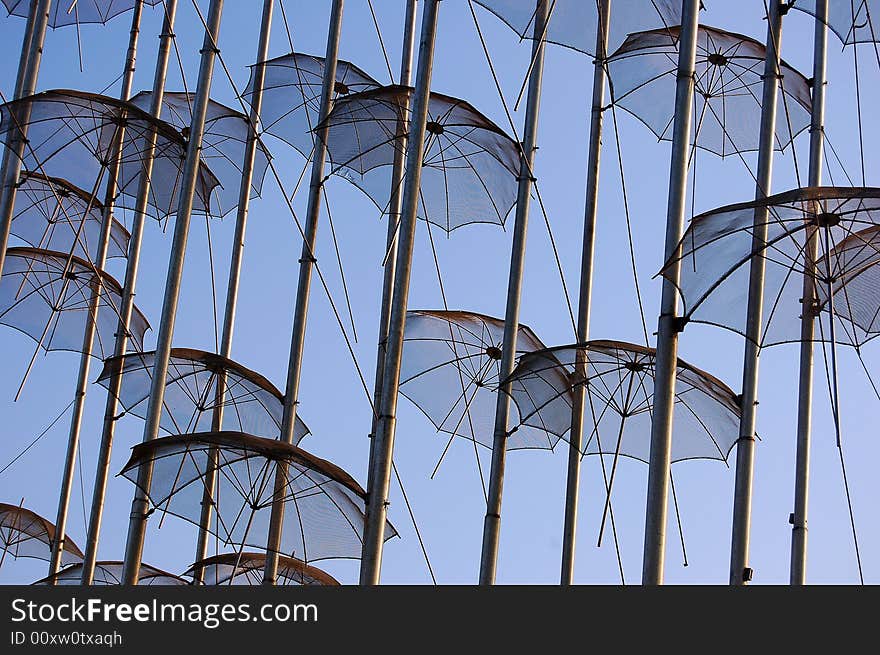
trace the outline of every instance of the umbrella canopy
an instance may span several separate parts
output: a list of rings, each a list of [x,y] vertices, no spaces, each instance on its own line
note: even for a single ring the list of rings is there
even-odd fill
[[[18,330],[32,338],[46,351],[61,350],[81,352],[83,348],[83,335],[87,321],[93,321],[89,309],[95,290],[98,294],[99,302],[95,323],[95,335],[91,354],[101,359],[109,357],[113,350],[118,323],[122,289],[115,279],[84,260],[63,253],[31,248],[8,248],[0,285],[0,323]],[[144,335],[150,324],[135,306],[130,324],[131,338],[135,346],[142,347]]]
[[[722,326],[745,336],[750,264],[753,256],[765,258],[766,270],[761,346],[800,341],[804,274],[809,278],[819,302],[811,311],[818,317],[829,311],[829,285],[831,289],[839,342],[859,346],[877,335],[880,324],[880,270],[876,265],[880,259],[880,188],[860,188],[818,187],[798,189],[769,197],[762,201],[738,204],[711,211],[695,218],[681,240],[676,258],[681,264],[680,294],[683,300],[683,316],[685,320]],[[755,215],[767,225],[767,241],[752,248]],[[807,246],[811,239],[817,239],[819,255],[815,264],[809,261]],[[829,337],[819,328],[816,339],[823,340]],[[670,260],[661,272],[665,277],[674,260]]]
[[[214,414],[219,405],[223,411],[223,429],[245,432],[251,435],[279,439],[283,413],[283,396],[273,384],[261,375],[233,361],[213,353],[192,349],[174,348],[171,353],[167,376],[163,415],[159,427],[170,434],[209,431],[212,427]],[[135,352],[107,359],[97,382],[106,388],[112,375],[121,372],[123,377],[118,399],[125,411],[141,418],[146,418],[155,354],[151,352]],[[297,445],[310,431],[297,415],[294,441]]]
[[[421,178],[419,216],[448,232],[470,223],[489,223],[503,225],[516,200],[520,164],[519,147],[505,132],[465,101],[433,92],[429,101],[427,131]],[[391,191],[391,176],[396,151],[403,147],[399,138],[400,130],[410,120],[401,107],[410,107],[411,87],[393,85],[349,96],[337,102],[327,119],[328,134],[327,149],[334,173],[344,176],[360,188],[383,210],[387,206]]]
[[[698,32],[695,86],[694,138],[697,147],[722,156],[758,150],[759,133],[766,49],[764,45],[749,37],[702,25]],[[675,27],[631,34],[608,61],[608,71],[613,84],[615,103],[644,123],[661,140],[671,140],[672,136],[680,27]],[[807,78],[782,61],[779,89],[779,111],[774,142],[777,149],[783,149],[800,133],[810,126],[811,94]]]
[[[193,576],[200,571],[205,585],[244,585],[257,586],[262,584],[266,557],[265,553],[242,552],[244,553],[226,553],[207,558],[192,565],[184,575]],[[323,571],[294,558],[279,556],[278,563],[277,584],[295,586],[338,586],[339,582]]]
[[[176,575],[164,571],[148,564],[141,563],[138,582],[138,586],[181,586],[189,584],[186,580]],[[123,585],[123,561],[99,561],[95,563],[94,575],[92,585],[99,586]],[[77,586],[81,584],[83,564],[77,564],[63,569],[55,574],[32,584],[36,585],[66,585]]]
[[[217,489],[213,495],[216,519],[210,530],[224,546],[257,549],[265,549],[276,486],[276,475],[280,474],[283,481],[279,488],[285,508],[280,554],[297,557],[306,562],[330,558],[360,558],[364,525],[365,492],[349,475],[334,465],[285,442],[233,432],[216,432],[165,437],[137,445],[121,474],[136,484],[140,465],[150,462],[153,468],[151,487],[145,490],[154,511],[171,514],[199,526],[206,474],[216,456]],[[397,534],[389,524],[386,528],[387,539]]]
[[[56,531],[55,525],[43,517],[24,507],[0,503],[0,544],[2,544],[2,553],[0,561],[8,554],[14,558],[24,557],[50,561],[52,545],[55,539]],[[81,562],[83,558],[83,554],[70,537],[66,535],[61,562],[64,566]]]
[[[69,25],[98,23],[105,24],[114,18],[133,9],[138,0],[56,0],[50,10],[48,26],[54,28],[64,27]],[[28,18],[30,0],[2,0],[10,16]],[[164,0],[143,0],[143,4],[153,6],[158,4]]]
[[[830,0],[826,23],[845,45],[850,45],[861,43],[880,42],[880,0]],[[795,8],[816,16],[816,0],[793,0],[789,3]]]
[[[494,422],[504,330],[504,320],[471,312],[453,311],[411,310],[407,314],[401,370],[400,393],[416,405],[440,432],[469,439],[489,448],[493,445]],[[551,450],[559,440],[556,436],[525,426],[513,433],[507,441],[508,449],[542,448]],[[546,348],[528,326],[520,324],[517,340],[518,356]],[[514,417],[510,424],[518,424]]]

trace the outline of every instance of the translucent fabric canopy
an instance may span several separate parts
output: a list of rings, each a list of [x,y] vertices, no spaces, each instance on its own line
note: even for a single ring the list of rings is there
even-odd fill
[[[59,178],[48,178],[38,173],[27,173],[22,176],[16,195],[11,234],[32,247],[64,252],[71,252],[79,258],[91,261],[96,257],[103,220],[103,205],[84,191]],[[130,235],[127,229],[113,217],[107,257],[126,257]]]
[[[511,376],[511,395],[525,425],[544,430],[560,438],[570,431],[572,400],[572,392],[577,384],[585,387],[584,454],[612,454],[636,459],[647,463],[649,459],[654,392],[655,349],[633,344],[614,341],[592,341],[585,344],[556,347],[524,355]],[[722,382],[709,374],[679,359],[675,389],[676,412],[673,425],[672,462],[693,459],[725,460],[738,439],[740,411],[736,395]],[[575,376],[575,366],[579,356],[587,360],[586,377]]]
[[[262,584],[266,557],[265,553],[244,552],[240,553],[226,553],[207,558],[194,564],[184,575],[193,576],[201,571],[203,583],[211,586],[228,585],[241,585],[258,586]],[[279,556],[276,584],[294,586],[338,586],[339,584],[332,576],[295,558]]]
[[[325,59],[302,53],[293,53],[264,61],[265,75],[261,115],[261,131],[284,141],[295,148],[305,157],[310,157],[314,143],[314,129],[318,124]],[[379,83],[352,63],[338,59],[335,83],[335,99],[379,87]],[[250,102],[254,89],[254,66],[252,66],[250,79],[242,97]]]
[[[846,46],[859,43],[880,42],[880,0],[830,0],[828,8],[827,24]],[[816,16],[816,0],[793,0],[789,3],[795,8]]]
[[[279,438],[283,414],[283,396],[273,384],[261,375],[235,362],[213,353],[192,349],[174,348],[171,352],[160,428],[170,434],[181,434],[210,431],[213,425],[215,411],[219,406],[223,415],[222,429],[245,432],[253,435],[275,439]],[[155,353],[151,352],[135,352],[107,359],[97,382],[106,388],[112,375],[120,371],[123,377],[118,400],[126,412],[145,419],[148,407]],[[295,427],[294,443],[298,444],[310,431],[298,415]]]
[[[695,86],[694,139],[697,147],[721,156],[758,150],[766,47],[752,38],[701,25],[698,33]],[[679,27],[632,34],[608,59],[608,69],[615,93],[614,102],[641,121],[661,140],[672,140],[677,69]],[[801,132],[810,126],[811,94],[807,78],[782,61],[777,124],[774,143],[777,149],[784,149]]]
[[[804,273],[808,276],[819,301],[813,315],[829,317],[829,282],[831,286],[838,342],[859,346],[877,335],[880,328],[880,229],[880,188],[860,188],[818,187],[799,189],[772,196],[763,201],[738,204],[711,211],[695,218],[680,242],[681,280],[679,289],[683,302],[683,317],[690,321],[717,325],[745,335],[750,267],[752,256],[762,257],[766,263],[766,271],[761,346],[800,341]],[[756,213],[767,227],[767,241],[753,248],[752,242]],[[810,265],[806,250],[810,238],[817,240],[819,256],[814,266]],[[820,321],[816,333],[816,340],[827,340],[831,337]],[[664,268],[663,274],[667,275],[671,261]]]
[[[516,200],[517,180],[520,164],[519,147],[505,132],[463,100],[432,92],[429,103],[427,131],[421,178],[419,216],[448,232],[470,223],[489,223],[503,225]],[[337,102],[327,120],[328,132],[327,148],[333,172],[343,176],[359,187],[383,210],[387,207],[391,191],[391,175],[396,151],[403,146],[397,137],[411,116],[403,116],[402,108],[412,94],[413,88],[393,85],[346,97]]]
[[[121,303],[122,290],[116,279],[101,271],[97,271],[90,263],[65,253],[29,248],[9,248],[0,282],[0,323],[20,331],[32,338],[46,351],[62,350],[82,352],[84,331],[87,321],[92,321],[89,310],[94,291],[98,291],[99,301],[92,355],[101,359],[108,357],[113,351]],[[135,306],[131,319],[130,328],[132,344],[142,348],[144,334],[150,326],[143,314]]]
[[[156,137],[148,209],[155,218],[164,218],[176,212],[187,144],[181,133],[165,122],[158,120],[131,104],[101,95],[71,90],[52,90],[0,105],[0,136],[6,139],[24,132],[27,142],[23,158],[23,168],[49,176],[60,177],[102,199],[107,179],[106,167],[115,159],[113,143],[118,139],[119,128],[124,126],[124,139],[119,157],[120,171],[117,181],[118,193],[114,201],[117,208],[134,208],[139,181],[154,133]],[[219,182],[203,162],[197,176],[194,210],[201,213],[208,210],[211,193]]]
[[[133,9],[138,0],[55,0],[50,10],[48,26],[54,28],[64,27],[71,25],[97,23],[103,24],[120,15]],[[30,0],[3,0],[3,4],[10,15],[19,17],[28,18]],[[143,0],[144,5],[153,6],[159,4],[163,0]]]
[[[249,119],[243,114],[215,101],[209,101],[202,147],[200,157],[217,179],[219,183],[212,199],[212,211],[220,217],[238,206],[239,199],[239,189],[248,134]],[[163,106],[160,118],[176,128],[185,136],[189,134],[192,116],[192,109],[195,93],[165,92],[163,98]],[[251,197],[259,196],[271,156],[263,145],[257,142],[251,189]],[[148,112],[152,101],[152,92],[144,91],[131,98],[130,103]]]
[[[547,42],[570,48],[595,57],[598,16],[596,0],[542,0],[548,4],[549,19],[544,38]],[[681,0],[612,0],[608,51],[612,50],[620,44],[628,33],[648,29],[681,25]],[[539,0],[474,0],[475,3],[482,6],[497,16],[523,39],[532,39],[534,35],[535,18]]]
[[[213,497],[216,517],[211,529],[223,547],[265,549],[273,499],[276,493],[276,473],[280,471],[283,482],[279,488],[285,508],[280,554],[296,557],[306,562],[331,558],[360,558],[364,525],[365,493],[349,475],[334,465],[286,443],[233,432],[217,432],[166,437],[136,445],[121,475],[137,484],[139,466],[150,461],[153,467],[151,487],[146,491],[154,513],[174,515],[199,526],[206,471],[216,462],[217,487]],[[386,525],[386,538],[397,535],[392,526]]]
[[[8,557],[16,558],[23,557],[50,561],[52,545],[56,535],[55,525],[43,517],[24,507],[0,503],[0,545],[3,549],[0,553],[0,562]],[[62,555],[62,565],[74,564],[82,561],[84,555],[68,535],[65,539]]]
[[[400,393],[416,405],[440,432],[469,439],[489,448],[493,446],[495,413],[503,343],[504,320],[472,312],[415,310],[407,312],[400,380]],[[558,441],[558,436],[525,426],[508,437],[507,446],[510,450],[532,448],[552,449]],[[518,356],[546,348],[528,326],[520,325],[517,340]],[[515,426],[519,420],[514,415],[510,423]]]
[[[138,586],[183,586],[189,584],[185,579],[157,568],[145,563],[141,563],[138,582]],[[94,575],[92,585],[99,586],[105,586],[122,585],[123,575],[123,561],[97,561],[95,565]],[[67,585],[76,586],[81,585],[82,564],[77,564],[63,569],[56,574],[43,579],[33,584],[36,585]]]

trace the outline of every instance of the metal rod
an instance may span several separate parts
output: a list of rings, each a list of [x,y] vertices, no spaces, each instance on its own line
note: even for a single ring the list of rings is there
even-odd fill
[[[120,304],[119,317],[114,346],[114,357],[117,362],[127,351],[140,259],[140,254],[151,184],[151,179],[157,135],[153,132],[147,137],[147,142],[136,194],[124,281]],[[122,381],[122,370],[113,370],[110,374],[97,462],[81,578],[81,585],[91,585],[93,581],[110,466],[110,460],[119,404],[118,399]],[[164,0],[165,13],[158,49],[151,98],[150,114],[157,119],[161,114],[167,71],[174,36],[173,29],[178,0]]]
[[[550,0],[537,0],[534,21],[532,68],[529,81],[523,136],[513,239],[509,273],[502,352],[499,368],[499,388],[496,393],[495,421],[487,506],[484,522],[479,580],[480,585],[491,585],[495,582],[500,532],[500,518],[509,423],[510,397],[508,393],[508,379],[514,367],[519,326],[519,313],[531,192],[533,184],[534,156],[537,149],[537,132],[546,43],[544,38],[549,16]]]
[[[596,222],[598,210],[599,182],[605,94],[607,83],[605,64],[607,54],[611,6],[612,0],[600,0],[598,7],[597,37],[594,67],[590,136],[588,156],[585,211],[577,324],[577,343],[584,343],[589,340]],[[569,585],[573,583],[581,462],[583,443],[583,427],[585,396],[585,383],[587,376],[588,351],[578,348],[576,356],[575,373],[579,382],[573,389],[563,540],[562,550],[561,585]]]
[[[218,51],[217,44],[224,0],[211,0],[203,44],[188,146],[181,185],[157,342],[148,409],[143,441],[148,442],[158,438],[175,322],[185,258],[187,240],[200,164],[200,157],[214,65]],[[124,562],[122,584],[137,585],[145,535],[148,510],[148,496],[152,475],[152,463],[143,463],[139,468],[136,488],[132,504]]]
[[[326,120],[332,108],[334,94],[344,6],[344,0],[333,0],[330,18],[322,84],[322,90],[313,157],[308,200],[304,240],[301,255],[290,350],[280,440],[293,444],[308,311],[311,280],[316,261],[315,254],[324,180],[324,172],[327,154],[326,145],[329,128]],[[286,483],[286,466],[280,461],[276,473],[276,484],[269,527],[264,575],[264,584],[274,585],[276,580],[284,514],[284,487]]]
[[[406,162],[397,255],[384,367],[382,395],[379,408],[373,471],[368,475],[367,508],[360,574],[360,585],[379,585],[392,466],[401,361],[418,209],[420,184],[430,97],[430,89],[440,0],[425,0],[422,16],[418,63],[415,86],[412,99],[412,111],[406,153]]]
[[[818,253],[818,241],[815,225],[806,228],[805,269],[803,280],[798,400],[797,445],[795,476],[794,511],[791,518],[792,528],[790,576],[790,585],[804,585],[806,581],[807,537],[807,525],[812,417],[814,345],[817,298],[815,270]],[[812,112],[810,138],[809,187],[821,186],[824,155],[824,131],[826,100],[828,32],[827,19],[829,0],[816,0],[812,100]]]
[[[665,552],[675,386],[677,370],[678,328],[676,318],[678,307],[678,285],[680,277],[680,264],[675,256],[682,235],[686,209],[689,155],[692,128],[696,51],[698,35],[700,0],[682,0],[682,24],[679,39],[679,53],[665,243],[665,260],[673,262],[668,276],[663,279],[655,362],[654,398],[647,493],[642,580],[643,585],[659,585],[663,583]]]
[[[95,269],[80,357],[80,362],[68,439],[68,444],[58,504],[56,522],[56,539],[53,540],[49,568],[50,584],[54,584],[54,576],[60,569],[64,546],[70,499],[73,483],[91,365],[93,346],[100,308],[102,283],[99,275],[105,269],[114,218],[113,203],[117,192],[125,130],[124,124],[120,124],[114,134],[110,149],[110,162],[107,168],[107,181],[100,233],[94,262]],[[138,0],[133,7],[129,44],[125,59],[120,95],[120,99],[124,101],[130,96],[136,64],[137,50],[143,6],[142,0]]]
[[[18,69],[17,68],[16,84],[12,99],[16,100],[22,97],[22,89],[27,73],[27,69],[29,62],[29,56],[35,30],[35,17],[39,0],[30,0],[25,30],[23,37]]]
[[[765,272],[766,260],[761,254],[751,257],[746,327],[746,339],[743,372],[740,430],[737,445],[737,455],[729,581],[731,585],[745,585],[751,578],[751,571],[748,567],[752,491],[755,451],[755,432],[757,412],[759,359],[761,347]],[[787,9],[782,0],[772,0],[770,4],[766,48],[760,134],[755,199],[760,200],[770,195],[778,98],[782,18]],[[766,245],[768,226],[768,210],[764,207],[755,210],[752,240],[752,253],[761,253]]]

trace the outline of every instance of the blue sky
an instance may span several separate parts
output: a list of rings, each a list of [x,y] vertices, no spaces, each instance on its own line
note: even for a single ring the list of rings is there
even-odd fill
[[[477,577],[484,506],[471,444],[456,441],[434,480],[428,479],[446,442],[414,406],[401,400],[396,457],[439,583],[474,583]],[[548,48],[536,165],[538,184],[559,249],[569,290],[577,290],[592,61],[579,53],[552,46]],[[269,175],[262,198],[252,203],[233,358],[283,386],[289,344],[299,244],[295,227]],[[788,581],[798,346],[783,346],[764,351],[762,361],[751,563],[757,584]],[[314,285],[299,410],[312,430],[303,447],[342,466],[364,484],[371,412],[325,295]],[[558,581],[567,452],[563,446],[555,452],[517,452],[508,457],[498,581],[504,583],[554,583]],[[684,568],[675,523],[670,523],[666,577],[669,583],[726,583],[734,474],[732,463],[686,462],[674,468],[689,562]],[[79,355],[59,352],[40,357],[19,402],[11,402],[34,347],[32,340],[4,327],[0,332],[0,413],[3,419],[0,459],[4,465],[51,422],[72,398]],[[620,112],[620,141],[633,225],[637,262],[649,330],[655,328],[660,286],[654,276],[661,266],[670,150],[632,117]],[[347,276],[359,338],[355,350],[367,380],[372,380],[385,227],[373,202],[343,179],[332,179],[326,187]],[[858,580],[821,359],[818,354],[811,498],[809,582],[854,583]],[[609,124],[605,139],[597,248],[592,337],[641,342],[642,329],[633,287],[614,136]],[[878,402],[854,354],[841,349],[843,436],[866,581],[880,582],[880,533],[872,500],[879,493],[874,469],[880,450],[871,422]],[[511,231],[478,224],[438,238],[437,248],[450,307],[503,316]],[[464,98],[502,127],[508,125],[480,46],[466,0],[450,0],[441,4],[433,90]],[[84,72],[79,72],[75,29],[49,31],[38,89],[71,88],[100,91],[120,74],[130,19],[125,15],[104,26],[82,28]],[[549,346],[571,343],[573,334],[543,219],[534,203],[528,243],[521,319]],[[53,521],[67,432],[67,415],[0,479],[0,501],[25,505]],[[214,324],[205,221],[193,219],[174,345],[213,350]],[[830,37],[827,133],[846,169],[856,178],[859,166],[853,51]],[[605,495],[597,458],[586,459],[575,580],[581,583],[616,583],[620,580],[612,540],[595,545]],[[647,467],[639,462],[622,461],[615,484],[614,505],[626,582],[637,583],[640,576]],[[680,356],[740,390],[742,338],[721,330],[692,324],[681,337]],[[754,186],[740,159],[701,154],[694,203],[697,213],[754,197]],[[229,0],[224,13],[219,45],[239,91],[244,88],[255,52],[261,2]],[[403,536],[386,544],[382,580],[388,583],[431,582],[398,489],[394,488],[390,517]],[[347,0],[340,54],[384,83],[388,76],[366,0]],[[476,10],[508,103],[513,104],[528,63],[530,48],[492,15]],[[147,230],[137,301],[155,325],[160,309],[171,234],[152,223]],[[195,532],[187,525],[170,520],[148,531],[144,561],[173,572],[183,572],[191,563]],[[287,2],[285,6],[296,50],[323,56],[330,2]],[[703,23],[764,40],[763,1],[707,2]],[[121,559],[132,485],[121,477],[111,479],[99,558]],[[443,307],[425,226],[419,225],[409,308]],[[810,77],[812,56],[812,20],[792,11],[784,22],[783,57]],[[189,85],[194,83],[203,30],[190,2],[180,0],[177,41]],[[865,144],[876,143],[877,61],[870,46],[859,50]],[[88,504],[103,403],[102,388],[91,385],[82,439],[86,500]],[[24,22],[15,18],[0,19],[0,77],[4,94],[11,93]],[[143,19],[135,92],[150,87],[161,15],[147,8]],[[392,67],[397,70],[404,1],[374,0]],[[221,310],[233,224],[231,217],[210,225]],[[118,427],[112,470],[117,473],[142,435],[143,421],[126,416]],[[337,303],[343,301],[330,232],[325,220],[319,232],[318,258]],[[0,583],[30,582],[46,574],[44,562],[7,560],[0,571]],[[286,184],[291,187],[305,164],[301,156],[278,142],[268,142]],[[777,155],[773,190],[796,187],[791,151]],[[81,545],[85,533],[78,479],[67,532]],[[236,108],[235,92],[218,66],[211,96]],[[357,582],[356,561],[321,564],[345,583]],[[290,50],[278,10],[269,51],[274,57]],[[867,148],[867,184],[877,184],[878,154]],[[180,74],[173,59],[167,89],[181,90]],[[797,139],[799,164],[806,168],[807,136]],[[874,343],[864,349],[869,368],[880,363]],[[304,211],[305,193],[294,199],[298,213]],[[121,278],[120,262],[113,261],[109,272]]]

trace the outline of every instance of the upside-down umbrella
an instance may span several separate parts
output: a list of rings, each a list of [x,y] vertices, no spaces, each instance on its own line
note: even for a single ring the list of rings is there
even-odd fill
[[[197,572],[204,585],[244,585],[257,586],[262,584],[266,558],[265,553],[243,552],[241,553],[225,553],[207,558],[192,565],[184,575],[196,577]],[[308,565],[298,559],[280,556],[278,564],[277,585],[304,586],[338,586],[339,582],[322,570]]]
[[[310,156],[314,142],[314,130],[317,126],[325,58],[302,53],[292,53],[268,60],[262,66],[265,75],[260,122],[261,132],[269,134],[289,144],[306,157]],[[379,83],[352,63],[338,59],[334,91],[337,98],[379,87]],[[242,97],[248,100],[253,95],[255,66],[252,66],[250,79]]]
[[[140,567],[138,586],[183,586],[189,584],[185,579],[157,568],[143,562]],[[99,561],[95,563],[94,577],[91,584],[98,586],[111,586],[123,584],[123,561]],[[57,573],[34,583],[36,585],[81,585],[81,580],[83,565],[80,563],[63,569]]]
[[[216,470],[216,489],[213,496],[216,518],[210,529],[223,547],[263,549],[266,545],[273,500],[278,489],[286,509],[279,554],[296,557],[306,562],[332,558],[359,558],[361,553],[366,494],[353,479],[338,467],[283,441],[266,439],[236,432],[213,432],[165,437],[136,445],[121,475],[137,484],[139,466],[149,463],[153,466],[151,488],[143,490],[149,498],[152,512],[162,515],[169,513],[199,526],[207,470]],[[386,533],[389,538],[397,533],[389,524]],[[281,485],[276,482],[276,473],[281,473]]]
[[[223,422],[222,429],[244,432],[261,437],[278,438],[283,415],[283,396],[271,382],[261,375],[233,361],[213,353],[192,349],[174,348],[171,352],[160,428],[172,435],[209,431],[212,426],[218,398],[222,398]],[[145,419],[150,392],[155,351],[147,352],[135,352],[107,359],[97,382],[106,387],[113,373],[121,373],[123,377],[118,399],[125,411]],[[294,443],[298,444],[310,431],[297,415]],[[224,386],[219,393],[217,386],[221,381]]]
[[[500,128],[465,101],[433,92],[429,100],[427,130],[421,177],[419,216],[447,232],[471,223],[489,223],[503,225],[516,200],[520,158],[518,145]],[[409,98],[413,91],[410,87],[392,85],[349,96],[336,102],[327,120],[328,134],[327,148],[333,172],[345,177],[364,191],[384,211],[391,192],[391,177],[396,151],[403,147],[399,137],[401,126],[408,124],[409,116],[404,114],[401,107],[412,107]]]
[[[236,207],[239,201],[239,189],[249,128],[249,119],[244,114],[215,101],[209,100],[200,157],[217,179],[219,183],[212,199],[212,212],[221,217]],[[181,131],[186,136],[189,132],[195,93],[165,92],[160,118]],[[264,179],[271,155],[259,141],[256,148],[251,185],[251,197],[259,197]],[[130,102],[148,112],[152,101],[152,92],[144,91],[131,98]]]
[[[8,248],[2,277],[0,281],[0,323],[20,331],[32,338],[46,351],[61,350],[81,352],[83,348],[83,335],[87,321],[95,320],[95,332],[92,355],[104,359],[112,353],[122,292],[120,285],[114,278],[85,261],[65,253],[29,248]],[[130,326],[132,342],[142,347],[144,334],[150,326],[143,314],[135,307]],[[93,319],[89,310],[95,291],[99,300],[97,318]]]
[[[753,257],[762,257],[766,264],[762,336],[760,346],[800,341],[804,275],[813,284],[818,306],[809,309],[817,317],[832,314],[840,330],[836,336],[837,342],[858,346],[876,336],[880,327],[880,269],[876,264],[880,263],[880,188],[860,188],[818,187],[798,189],[769,197],[764,200],[734,205],[711,211],[695,218],[681,240],[677,258],[681,264],[680,294],[683,301],[683,319],[727,328],[745,336],[746,312],[750,263]],[[755,215],[766,214],[767,241],[752,248]],[[817,239],[819,255],[816,262],[806,261],[810,239]],[[817,330],[817,340],[829,340],[829,331]],[[673,260],[664,267],[663,275],[668,270]]]
[[[504,330],[503,320],[471,312],[412,310],[407,313],[401,373],[400,393],[416,405],[439,431],[454,436],[463,436],[491,449],[493,440],[494,417]],[[558,441],[558,436],[525,425],[513,433],[506,442],[509,450],[532,448],[552,449]],[[528,326],[520,325],[517,341],[518,356],[546,348]]]
[[[749,37],[702,25],[698,30],[695,84],[694,141],[697,147],[721,156],[757,150],[761,112],[763,76],[766,53],[765,45]],[[672,136],[680,27],[676,27],[630,34],[626,40],[608,59],[608,68],[614,91],[614,102],[640,120],[661,140],[671,140]],[[800,133],[810,126],[811,94],[807,78],[782,61],[779,89],[779,112],[774,141],[776,148],[782,150]]]
[[[55,0],[50,11],[48,27],[57,28],[78,24],[105,24],[112,19],[124,13],[133,9],[138,0]],[[27,18],[29,13],[30,0],[3,0],[3,4],[11,16]],[[144,5],[153,6],[159,4],[162,0],[142,0]]]
[[[850,45],[861,43],[880,42],[880,0],[831,0],[828,4],[828,12],[826,23],[845,45]],[[790,4],[795,8],[815,16],[817,15],[816,0],[791,0]]]
[[[91,198],[88,193],[59,178],[48,178],[38,173],[24,173],[17,189],[11,234],[32,247],[62,252],[70,252],[83,260],[92,260],[96,255],[103,219],[103,204]],[[114,216],[110,232],[110,242],[107,258],[126,257],[130,235],[125,227]]]
[[[55,525],[43,517],[24,507],[0,503],[0,542],[2,546],[1,565],[7,554],[14,558],[33,558],[49,561],[52,547],[56,534]],[[83,554],[70,537],[66,535],[62,561],[63,566],[82,562]]]

